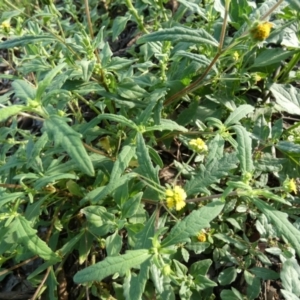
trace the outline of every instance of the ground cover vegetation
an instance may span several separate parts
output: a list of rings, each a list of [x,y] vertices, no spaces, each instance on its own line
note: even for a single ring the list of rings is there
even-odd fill
[[[299,39],[300,5],[298,1],[194,0],[116,0],[112,1],[86,0],[67,0],[15,1],[3,0],[0,4],[0,51],[1,55],[0,124],[0,299],[119,299],[231,299],[300,299],[300,200],[297,195],[299,175],[300,140]]]

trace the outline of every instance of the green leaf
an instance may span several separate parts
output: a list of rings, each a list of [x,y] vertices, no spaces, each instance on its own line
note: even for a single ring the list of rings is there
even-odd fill
[[[36,180],[34,183],[34,189],[39,190],[43,187],[47,186],[50,182],[51,184],[55,183],[60,180],[65,179],[72,179],[76,180],[79,179],[76,175],[69,173],[65,173],[63,174],[57,174],[53,175],[45,176],[41,178]]]
[[[59,255],[63,257],[66,255],[70,254],[72,250],[73,250],[76,245],[80,240],[84,234],[86,232],[83,230],[76,235],[70,239],[64,244],[62,248],[58,250]]]
[[[94,176],[94,169],[91,161],[85,149],[81,140],[81,135],[75,131],[68,125],[64,119],[56,115],[51,115],[49,119],[45,120],[44,127],[49,137],[55,142],[56,146],[61,146],[70,156],[78,165],[82,172],[90,176]]]
[[[148,42],[163,41],[171,41],[175,43],[178,42],[187,42],[201,44],[208,44],[213,46],[218,47],[219,43],[208,33],[203,29],[192,29],[184,27],[175,27],[163,29],[143,36],[137,41],[139,45],[140,44]]]
[[[186,51],[180,50],[175,53],[175,56],[181,56],[186,57],[192,60],[193,61],[197,62],[204,66],[209,66],[211,62],[212,61],[205,56],[206,55],[191,53]],[[217,72],[217,68],[214,66],[211,68],[216,72]]]
[[[15,96],[19,98],[27,103],[29,99],[30,100],[34,100],[36,96],[36,89],[31,84],[26,81],[17,79],[13,81],[12,86],[15,93]]]
[[[263,115],[260,115],[257,119],[254,126],[252,133],[252,135],[259,141],[257,142],[265,143],[269,137],[270,131],[269,127]],[[257,146],[257,143],[256,144]]]
[[[248,270],[255,275],[255,276],[264,280],[275,280],[279,278],[279,274],[276,272],[270,269],[265,268],[261,267],[254,267]]]
[[[252,200],[253,202],[264,215],[265,213],[265,215],[271,224],[272,223],[276,228],[277,232],[278,232],[284,236],[294,248],[299,256],[300,254],[300,233],[287,219],[288,215],[275,209],[271,206],[268,204],[257,198],[253,198]]]
[[[282,270],[281,271],[280,276],[284,289],[294,294],[299,297],[300,295],[300,284],[299,275],[295,267],[293,260],[289,259],[287,259],[283,264]],[[298,264],[296,263],[297,268],[299,268]]]
[[[146,260],[148,261],[143,262],[140,268],[140,270],[137,276],[131,276],[131,280],[128,282],[129,286],[129,289],[127,290],[124,289],[125,298],[129,300],[134,299],[142,299],[142,295],[144,292],[144,288],[145,290],[146,283],[149,277],[149,271],[151,264],[151,260]],[[128,291],[127,293],[125,292]]]
[[[281,141],[276,144],[276,148],[282,152],[288,154],[292,155],[294,157],[299,157],[300,155],[300,145],[292,142],[286,141]]]
[[[136,235],[136,243],[134,249],[148,249],[152,246],[152,242],[151,237],[152,239],[155,233],[155,225],[154,227],[156,220],[156,213],[153,213],[152,215],[147,221],[144,228],[139,232]]]
[[[208,288],[212,288],[218,285],[217,284],[217,283],[211,280],[205,276],[198,274],[195,278],[195,280],[194,280],[197,287],[201,290],[207,289]]]
[[[255,59],[253,65],[251,65],[249,69],[257,67],[263,67],[278,63],[280,63],[290,57],[297,52],[293,51],[288,51],[282,48],[275,48],[273,49],[264,49]]]
[[[230,154],[225,154],[221,159],[217,158],[210,160],[205,166],[200,164],[200,170],[195,177],[188,181],[184,188],[188,196],[203,192],[207,190],[205,188],[216,182],[221,178],[227,176],[231,169],[237,168],[236,167],[237,158],[235,152]]]
[[[127,200],[122,206],[121,210],[123,219],[132,217],[137,211],[140,204],[143,194],[144,193],[140,192]]]
[[[261,280],[246,270],[244,272],[244,278],[248,285],[247,288],[247,296],[249,300],[252,300],[257,299],[261,291]]]
[[[67,64],[64,63],[60,64],[53,69],[45,76],[43,80],[39,82],[38,87],[36,93],[36,99],[37,101],[41,101],[42,94],[44,93],[47,88],[51,83],[53,79],[66,65]]]
[[[1,107],[0,110],[0,122],[2,122],[6,120],[6,119],[19,113],[20,112],[25,110],[26,108],[25,106],[21,105],[11,105],[13,106]]]
[[[224,125],[228,127],[229,126],[237,123],[248,114],[252,112],[253,112],[254,108],[253,106],[246,104],[242,104],[244,105],[241,105],[232,112],[229,116],[224,123]]]
[[[205,259],[196,262],[192,264],[189,271],[192,276],[195,277],[198,275],[206,275],[212,263],[212,260],[210,259]]]
[[[225,285],[227,285],[231,283],[235,280],[237,276],[237,272],[235,267],[228,267],[219,274],[218,279],[219,283],[224,286]]]
[[[270,89],[272,93],[276,100],[277,106],[278,107],[280,111],[284,111],[289,113],[293,115],[300,115],[300,90],[296,88],[291,85],[285,85],[281,84],[273,83]]]
[[[190,236],[196,236],[199,231],[204,228],[210,228],[210,223],[214,218],[218,216],[224,207],[224,203],[220,201],[214,201],[203,207],[197,210],[195,210],[190,214],[183,220],[176,223],[176,224],[172,229],[169,234],[162,242],[161,246],[166,247],[187,241]]]
[[[88,267],[76,273],[73,280],[77,283],[82,283],[94,281],[100,281],[108,276],[116,273],[123,274],[131,268],[140,266],[140,265],[151,257],[151,254],[149,254],[149,250],[143,249],[139,250],[135,250],[129,251],[125,254],[120,256],[114,257],[107,257],[105,260]]]
[[[23,216],[19,216],[15,218],[14,222],[16,226],[17,229],[15,233],[16,234],[18,239],[17,241],[21,243],[29,250],[34,254],[35,254],[46,260],[58,261],[60,260],[58,256],[51,250],[45,242],[38,237],[37,232],[36,230],[32,228],[28,220],[26,220]]]
[[[220,295],[221,299],[224,300],[244,300],[244,298],[242,294],[235,289],[233,288],[230,289],[232,290],[222,290],[221,294]]]
[[[114,42],[121,32],[125,29],[127,22],[131,19],[131,15],[126,15],[128,16],[119,16],[114,19],[112,27],[112,41]]]
[[[298,298],[294,293],[292,293],[283,289],[280,290],[280,291],[286,300],[299,300],[299,296]]]
[[[0,208],[7,203],[14,201],[17,199],[25,196],[25,193],[21,192],[10,193],[6,193],[0,192]]]
[[[240,163],[241,170],[244,172],[252,172],[253,170],[252,149],[252,141],[250,137],[250,135],[246,130],[245,128],[239,125],[232,126],[232,130],[233,128],[236,133],[237,137],[238,147],[237,145],[238,156]]]
[[[109,114],[102,114],[93,119],[90,123],[89,121],[89,125],[87,129],[95,126],[102,120],[108,120],[119,123],[133,129],[137,130],[137,126],[133,121],[129,120],[125,117],[121,115]]]
[[[118,255],[122,247],[122,239],[118,233],[118,231],[115,232],[115,233],[111,235],[106,238],[106,251],[108,256],[114,256]]]
[[[152,127],[146,127],[145,131],[147,132],[152,131],[158,130],[160,131],[167,130],[174,131],[187,132],[188,130],[184,127],[171,120],[167,119],[161,119],[160,125],[150,126]]]
[[[207,20],[206,16],[203,12],[200,7],[201,6],[196,3],[196,2],[194,3],[190,1],[182,0],[176,0],[184,6],[188,8],[191,12],[196,13],[206,20]]]
[[[139,166],[136,170],[137,173],[142,175],[142,176],[147,178],[152,182],[158,184],[159,184],[158,169],[159,168],[154,168],[149,155],[148,149],[145,144],[145,142],[143,136],[140,132],[137,133],[136,142],[136,152]]]
[[[132,145],[127,145],[125,146],[124,146],[115,163],[113,169],[111,173],[109,184],[104,188],[102,186],[99,190],[99,192],[96,196],[93,192],[93,201],[94,203],[100,200],[101,200],[107,195],[115,190],[115,189],[137,175],[132,172],[125,175],[121,176],[125,170],[128,166],[136,150],[134,146]]]
[[[40,42],[50,42],[48,43],[55,41],[55,37],[52,35],[35,36],[27,35],[29,36],[24,36],[15,38],[10,40],[2,41],[0,44],[0,49],[7,49],[22,46],[29,44],[34,44]]]

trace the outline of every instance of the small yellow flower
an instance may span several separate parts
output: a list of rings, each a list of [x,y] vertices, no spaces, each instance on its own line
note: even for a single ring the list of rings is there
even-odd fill
[[[207,238],[206,237],[206,233],[205,233],[202,231],[198,233],[197,238],[199,242],[205,242]]]
[[[3,21],[0,26],[2,28],[5,33],[9,33],[11,25],[10,27],[10,25],[9,21]]]
[[[251,35],[254,40],[262,41],[269,37],[271,30],[271,29],[273,26],[273,24],[268,22],[264,22],[259,24],[250,30]]]
[[[200,138],[196,138],[198,139],[193,139],[189,141],[189,144],[192,149],[193,150],[198,153],[200,153],[207,152],[208,148],[204,141]]]
[[[178,211],[182,209],[186,204],[185,200],[187,196],[184,190],[180,186],[176,186],[172,189],[167,189],[165,193],[166,197],[166,203],[168,208],[171,209],[175,208]]]
[[[233,58],[236,62],[239,58],[239,54],[236,50],[233,54]]]
[[[290,193],[291,192],[295,192],[293,193],[297,194],[297,190],[296,183],[294,179],[291,179],[287,178],[283,183],[283,188],[286,192]]]

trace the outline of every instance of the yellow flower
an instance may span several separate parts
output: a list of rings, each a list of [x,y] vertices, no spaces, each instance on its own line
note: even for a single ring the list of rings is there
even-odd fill
[[[239,58],[239,54],[236,50],[233,54],[233,58],[236,62]]]
[[[10,25],[9,21],[3,21],[0,26],[3,30],[5,33],[9,33],[10,29]]]
[[[176,186],[172,189],[167,189],[165,193],[166,197],[166,203],[168,208],[171,209],[175,208],[178,211],[182,209],[186,204],[185,200],[187,196],[184,190],[180,186]]]
[[[206,240],[206,234],[203,232],[199,232],[197,236],[198,241],[201,242],[205,242]]]
[[[193,150],[198,153],[202,153],[207,151],[208,149],[207,145],[205,143],[201,138],[196,138],[198,139],[193,139],[189,141],[189,144],[192,149]]]
[[[297,194],[297,190],[296,183],[294,179],[291,179],[287,178],[283,183],[283,188],[286,192],[290,193],[291,192],[295,192],[293,193]]]
[[[271,30],[271,29],[273,26],[273,24],[268,22],[264,22],[259,24],[250,30],[250,32],[254,40],[262,41],[269,37]]]

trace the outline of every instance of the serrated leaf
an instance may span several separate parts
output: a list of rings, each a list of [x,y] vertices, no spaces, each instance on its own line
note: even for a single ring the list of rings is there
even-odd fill
[[[296,115],[300,115],[300,90],[296,88],[291,85],[286,85],[274,83],[271,87],[270,90],[275,98],[276,102],[279,106],[281,111],[285,111],[291,114]]]
[[[132,172],[121,176],[125,170],[128,166],[136,150],[134,146],[132,145],[127,145],[125,146],[124,146],[115,163],[113,169],[111,173],[110,180],[108,184],[105,188],[101,188],[98,194],[96,195],[95,196],[93,192],[93,201],[94,203],[102,199],[107,195],[115,190],[115,189],[137,175]]]
[[[54,253],[44,241],[39,238],[37,234],[37,230],[33,229],[30,224],[28,220],[26,220],[23,216],[19,216],[15,218],[14,222],[16,226],[17,230],[15,232],[18,238],[18,242],[21,242],[28,250],[46,260],[58,261],[60,260],[58,256]]]
[[[208,33],[203,29],[192,29],[184,27],[179,27],[175,26],[175,27],[163,29],[162,30],[145,35],[138,39],[137,43],[140,44],[148,42],[163,41],[173,41],[174,43],[179,42],[188,42],[202,44],[208,44],[213,46],[218,47],[219,43]]]
[[[298,274],[294,267],[292,262],[288,258],[283,264],[282,271],[281,269],[280,276],[284,289],[294,294],[299,297],[300,295],[300,282]]]
[[[137,276],[131,276],[131,281],[130,279],[128,293],[124,293],[127,300],[138,299],[142,299],[142,295],[144,292],[145,286],[147,281],[149,277],[149,271],[151,264],[152,263],[148,260],[141,264],[140,270]]]
[[[136,152],[139,166],[136,170],[136,172],[149,179],[154,183],[159,184],[158,169],[153,167],[149,154],[148,149],[146,146],[143,136],[140,132],[137,133],[136,142]]]
[[[86,130],[97,125],[101,120],[108,120],[119,123],[123,125],[128,126],[129,128],[136,129],[137,131],[137,126],[133,121],[129,120],[125,117],[121,115],[111,114],[101,114],[88,123],[88,125],[86,128]]]
[[[226,154],[220,159],[216,158],[209,161],[206,166],[202,165],[200,166],[200,170],[195,177],[188,181],[184,188],[188,196],[196,194],[205,191],[205,188],[216,182],[221,178],[227,175],[230,171],[232,169],[236,168],[237,158],[235,153],[230,154]]]
[[[187,241],[191,236],[196,236],[201,229],[210,227],[210,223],[222,210],[224,206],[224,203],[220,201],[214,201],[203,207],[197,210],[195,210],[183,220],[176,223],[176,224],[172,229],[167,237],[162,241],[161,246],[166,247]]]
[[[257,67],[263,67],[278,63],[280,63],[295,54],[295,51],[289,51],[285,50],[282,48],[274,48],[272,49],[264,49],[255,59],[253,65],[251,65],[249,69]]]
[[[55,183],[60,180],[65,179],[73,179],[77,180],[79,178],[75,175],[70,173],[65,173],[63,174],[58,174],[46,176],[42,177],[43,178],[37,179],[34,183],[34,189],[39,190],[50,183],[52,184]]]
[[[238,156],[240,163],[241,170],[244,172],[252,172],[253,170],[252,149],[252,141],[249,134],[244,127],[237,125],[231,127],[236,133],[237,137],[238,147],[237,145]]]
[[[140,204],[140,203],[143,193],[141,192],[126,200],[126,201],[122,206],[121,210],[123,219],[132,217],[137,211]]]
[[[206,20],[207,20],[206,16],[201,10],[200,5],[199,5],[196,3],[194,3],[190,1],[182,0],[178,0],[178,2],[182,4],[182,5],[186,7],[191,11],[198,14],[203,18]]]
[[[37,101],[41,101],[42,94],[43,94],[52,81],[53,79],[66,65],[67,64],[63,63],[61,64],[60,64],[53,69],[45,76],[43,80],[39,82],[38,87],[36,93],[36,99]]]
[[[85,233],[85,231],[83,230],[76,235],[70,239],[64,244],[62,248],[58,250],[59,255],[61,255],[63,257],[68,254],[73,250],[75,246],[80,240]]]
[[[29,35],[31,36],[24,36],[15,38],[10,40],[2,41],[0,44],[0,49],[7,49],[15,47],[23,46],[29,44],[34,44],[38,42],[44,42],[46,41],[50,43],[56,40],[54,36],[53,35],[33,36]]]
[[[14,105],[12,106],[4,107],[3,109],[1,106],[0,111],[0,122],[2,122],[6,120],[6,119],[19,113],[20,112],[24,111],[26,108],[25,106],[19,105]]]
[[[0,192],[0,207],[1,207],[7,203],[14,201],[19,198],[25,196],[25,193],[21,192],[10,193],[6,193]]]
[[[285,153],[292,155],[295,157],[299,157],[300,155],[300,145],[292,142],[286,141],[280,141],[280,142],[276,144],[276,148],[282,152]]]
[[[151,238],[154,236],[155,232],[155,225],[154,227],[156,220],[156,213],[153,213],[146,223],[144,228],[139,232],[136,234],[137,241],[135,245],[134,249],[141,249],[145,248],[147,249],[151,247],[152,243],[152,242]]]
[[[299,300],[299,297],[298,297],[293,293],[283,289],[280,290],[280,291],[286,300]]]
[[[15,93],[15,96],[19,98],[27,103],[28,100],[34,100],[36,96],[36,91],[35,87],[34,87],[26,81],[17,79],[13,81],[12,86]]]
[[[56,115],[51,115],[49,119],[45,120],[44,127],[49,137],[55,142],[56,146],[61,146],[70,156],[78,165],[82,172],[90,176],[94,176],[94,169],[91,161],[85,149],[81,140],[81,135],[75,131],[66,123],[64,119]]]
[[[129,251],[125,254],[120,256],[114,257],[107,257],[105,260],[88,267],[76,273],[73,280],[77,283],[82,283],[94,281],[100,281],[108,276],[116,273],[123,274],[131,268],[140,266],[140,265],[151,257],[151,254],[149,254],[149,250],[143,249],[139,250],[135,250]]]
[[[224,123],[224,125],[228,127],[229,126],[237,123],[248,114],[252,112],[253,112],[254,108],[253,106],[247,104],[243,104],[236,108],[229,116]]]
[[[167,119],[161,119],[160,125],[150,126],[152,127],[146,127],[145,131],[147,132],[152,131],[158,130],[161,131],[165,130],[176,131],[187,132],[188,130],[184,127],[171,120]]]
[[[180,50],[175,53],[175,56],[181,56],[186,57],[192,60],[193,61],[197,62],[204,66],[209,66],[211,62],[211,60],[206,57],[207,56],[201,54],[197,54],[189,52],[182,50]],[[217,68],[214,66],[211,68],[216,72],[217,72]]]
[[[275,209],[271,206],[261,200],[257,198],[253,198],[252,201],[265,216],[266,216],[270,223],[272,223],[276,228],[277,232],[278,232],[284,236],[294,248],[299,256],[300,254],[300,233],[287,219],[288,215]]]

